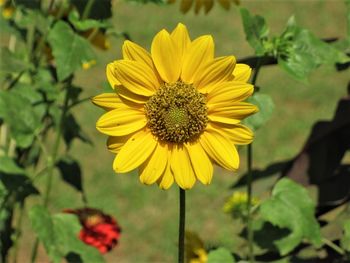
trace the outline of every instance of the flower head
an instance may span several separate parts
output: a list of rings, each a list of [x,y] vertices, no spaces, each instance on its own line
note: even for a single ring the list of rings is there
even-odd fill
[[[103,254],[109,251],[117,245],[119,238],[121,230],[117,223],[115,219],[108,215],[97,209],[89,208],[85,208],[81,209],[75,209],[77,210],[68,209],[63,212],[69,213],[76,214],[83,228],[81,230],[79,234],[79,238],[85,243],[95,247]]]
[[[125,173],[139,167],[140,182],[149,185],[157,182],[162,189],[168,189],[175,181],[182,189],[191,189],[197,180],[206,185],[211,183],[214,163],[228,170],[236,170],[239,165],[239,156],[234,144],[249,144],[253,138],[252,132],[240,123],[242,119],[256,112],[257,108],[252,104],[241,102],[253,93],[253,85],[247,84],[251,71],[249,65],[237,64],[233,56],[214,58],[214,44],[211,35],[201,36],[191,42],[185,25],[179,24],[173,32],[169,33],[165,30],[160,31],[153,39],[150,53],[135,43],[126,40],[123,46],[123,58],[107,65],[107,79],[116,92],[102,94],[93,98],[93,103],[108,111],[97,122],[96,126],[99,131],[110,136],[107,143],[108,149],[117,154],[113,164],[114,170],[118,173]]]
[[[182,13],[187,13],[191,8],[194,4],[194,10],[195,14],[198,14],[203,8],[205,13],[206,14],[213,8],[214,4],[214,2],[218,2],[224,9],[229,10],[232,2],[233,3],[237,5],[241,4],[239,0],[181,0],[180,5],[180,9]],[[172,3],[176,2],[174,1],[176,0],[170,0],[167,2]]]
[[[246,214],[247,210],[248,196],[246,192],[239,192],[237,191],[232,194],[227,200],[223,207],[223,211],[226,213],[230,213],[231,214],[235,217],[244,217]],[[259,199],[254,197],[253,197],[251,201],[253,207],[259,203]]]

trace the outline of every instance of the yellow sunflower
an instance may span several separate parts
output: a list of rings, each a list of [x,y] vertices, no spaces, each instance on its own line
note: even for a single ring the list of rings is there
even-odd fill
[[[194,10],[195,14],[199,14],[200,10],[204,8],[204,12],[207,14],[213,7],[214,6],[214,2],[219,2],[219,3],[224,9],[229,10],[232,2],[237,5],[239,5],[241,1],[237,0],[181,0],[180,7],[181,12],[186,13],[190,10],[194,2]],[[172,3],[173,3],[177,0],[170,0],[167,2]]]
[[[175,30],[169,34],[166,30],[160,31],[153,39],[150,53],[133,42],[125,41],[122,49],[124,59],[111,62],[107,67],[107,79],[116,92],[102,94],[93,98],[93,103],[108,111],[97,122],[96,126],[99,131],[110,136],[107,142],[108,149],[116,155],[112,168],[118,173],[127,173],[139,167],[140,182],[149,185],[157,182],[162,189],[167,189],[175,182],[183,189],[191,189],[197,180],[206,185],[211,183],[213,172],[213,163],[229,170],[236,170],[239,165],[239,156],[234,144],[250,144],[254,134],[246,127],[240,124],[241,120],[257,111],[256,106],[242,101],[253,93],[253,86],[247,83],[251,70],[249,66],[242,64],[236,64],[234,56],[230,56],[214,58],[214,44],[211,35],[201,36],[191,42],[186,27],[179,23]]]

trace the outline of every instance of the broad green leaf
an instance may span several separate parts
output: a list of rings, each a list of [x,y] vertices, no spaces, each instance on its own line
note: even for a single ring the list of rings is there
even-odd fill
[[[108,23],[104,21],[99,20],[89,19],[81,20],[78,12],[74,10],[70,12],[68,18],[69,20],[77,30],[84,31],[95,28],[104,28],[108,27]]]
[[[56,263],[60,262],[64,255],[58,250],[57,243],[54,226],[53,222],[49,213],[43,206],[38,205],[31,208],[29,212],[29,218],[33,229],[37,235],[39,239],[43,244],[48,255],[52,261]]]
[[[340,241],[342,248],[349,252],[350,252],[350,219],[349,219],[344,222],[344,235]]]
[[[56,240],[57,244],[59,248],[64,254],[66,256],[71,252],[79,255],[83,262],[90,262],[99,263],[105,262],[103,258],[97,249],[82,242],[78,237],[79,232],[82,227],[79,222],[78,218],[74,215],[68,214],[57,214],[52,217],[54,223]]]
[[[32,142],[36,132],[40,130],[42,126],[40,119],[37,114],[34,110],[31,104],[30,100],[18,95],[14,92],[8,91],[0,91],[0,115],[8,125],[10,129],[10,133],[12,138],[16,141],[17,145],[24,148],[28,147]]]
[[[296,25],[294,20],[289,20],[287,28],[280,38],[289,38],[291,44],[288,48],[287,56],[278,57],[278,64],[292,76],[299,80],[305,80],[310,73],[321,65],[332,65],[336,63],[345,63],[350,61],[344,52],[340,51],[334,46],[321,40],[315,36],[308,30]]]
[[[104,262],[104,260],[97,249],[86,244],[77,237],[82,227],[79,222],[78,218],[74,215],[68,214],[58,214],[51,216],[47,210],[47,209],[42,206],[35,206],[29,211],[29,216],[33,230],[34,230],[43,244],[47,253],[53,262],[61,262],[64,257],[69,257],[72,255],[77,255],[81,258],[83,262],[93,262],[95,263]]]
[[[259,110],[260,111],[251,116],[247,118],[244,122],[250,127],[255,130],[259,129],[262,126],[271,118],[275,106],[272,99],[269,95],[260,93],[255,93],[254,95],[250,97],[247,101],[257,106]]]
[[[307,193],[306,189],[289,179],[283,178],[277,182],[272,192],[272,196],[261,204],[260,209],[262,218],[274,225],[281,228],[287,228],[292,232],[285,237],[274,242],[281,255],[285,255],[291,251],[305,239],[309,241],[316,246],[321,246],[322,244],[320,231],[320,227],[314,215],[315,211],[315,205]]]
[[[254,16],[251,15],[247,9],[241,7],[240,11],[246,38],[250,45],[254,48],[256,55],[260,56],[264,55],[265,51],[263,44],[263,41],[266,40],[267,36],[268,36],[269,30],[264,18],[258,15]]]
[[[225,248],[221,247],[211,251],[210,252],[208,255],[208,258],[207,263],[232,263],[236,262],[230,251]]]
[[[61,176],[65,182],[72,186],[73,187],[77,190],[82,192],[83,191],[82,182],[81,169],[79,163],[71,157],[70,156],[66,156],[62,158],[61,158],[57,164],[56,165],[60,172]]]
[[[48,40],[52,48],[57,68],[58,79],[63,80],[65,79],[76,70],[82,67],[82,63],[96,59],[88,41],[75,33],[71,27],[66,23],[62,21],[58,21],[54,26],[50,32],[48,36]]]
[[[4,47],[3,46],[0,50],[0,74],[17,73],[21,72],[30,68],[30,64],[24,61],[23,58],[18,57],[17,55],[11,52],[8,48]]]
[[[25,171],[20,167],[16,164],[14,160],[7,156],[0,156],[0,172],[6,173],[9,174],[25,174]]]

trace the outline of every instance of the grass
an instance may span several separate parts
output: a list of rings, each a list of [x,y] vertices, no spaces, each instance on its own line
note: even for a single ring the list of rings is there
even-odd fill
[[[175,185],[168,191],[161,191],[155,186],[144,186],[139,183],[136,173],[121,175],[115,175],[112,170],[113,155],[107,152],[105,145],[106,137],[95,131],[95,122],[103,112],[87,103],[74,110],[81,125],[93,141],[93,146],[83,144],[76,140],[69,154],[80,160],[84,177],[84,186],[88,196],[89,206],[100,208],[116,217],[123,229],[119,247],[106,256],[108,262],[174,262],[176,257],[178,217],[178,190]],[[269,122],[257,132],[254,144],[254,167],[264,168],[269,163],[291,158],[300,150],[315,120],[331,118],[339,98],[345,95],[349,72],[338,73],[330,66],[321,68],[311,75],[308,84],[297,82],[275,66],[263,68],[258,80],[258,84],[264,93],[271,95],[276,105],[275,111]],[[216,5],[209,15],[180,14],[178,4],[166,6],[128,4],[118,1],[113,5],[115,15],[113,22],[117,30],[128,32],[134,41],[148,48],[155,33],[164,28],[171,30],[180,21],[187,25],[192,37],[212,33],[216,43],[216,56],[234,54],[239,58],[253,54],[252,50],[245,41],[238,10],[233,7],[228,13]],[[241,150],[241,169],[236,173],[229,173],[217,168],[212,185],[208,188],[198,184],[187,195],[187,228],[197,232],[210,245],[222,245],[232,249],[243,245],[237,234],[238,230],[234,222],[222,212],[222,206],[225,200],[232,192],[229,187],[245,169],[245,151]],[[308,28],[321,37],[336,37],[345,35],[345,10],[343,1],[247,1],[241,0],[242,4],[254,13],[259,13],[266,18],[273,34],[279,34],[290,16],[294,14],[299,24]],[[90,96],[102,93],[102,84],[105,80],[105,65],[113,60],[121,57],[121,39],[113,39],[112,48],[106,52],[98,52],[99,60],[98,65],[87,72],[81,70],[75,83],[84,88],[84,96]],[[52,212],[58,212],[65,208],[82,206],[80,196],[68,186],[62,183],[57,175],[54,179],[54,191],[52,192],[50,208]],[[33,240],[28,221],[26,221],[19,262],[27,262]],[[41,249],[40,262],[47,262],[45,254]],[[32,198],[31,203],[37,202],[38,198]],[[255,190],[260,192],[262,186],[258,186]]]

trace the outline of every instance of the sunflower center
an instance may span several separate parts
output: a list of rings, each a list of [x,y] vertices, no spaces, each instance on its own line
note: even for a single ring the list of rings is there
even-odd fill
[[[161,86],[153,96],[149,99],[145,105],[145,110],[148,121],[148,126],[151,130],[153,134],[163,141],[178,143],[184,143],[196,138],[204,129],[208,123],[207,110],[205,96],[197,91],[191,84],[186,84],[181,81],[170,84],[166,83]]]

